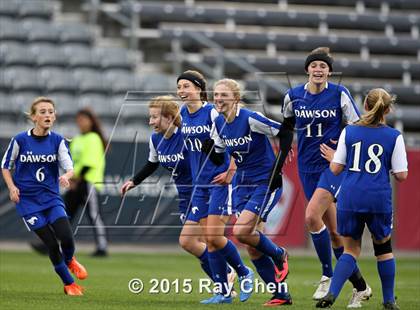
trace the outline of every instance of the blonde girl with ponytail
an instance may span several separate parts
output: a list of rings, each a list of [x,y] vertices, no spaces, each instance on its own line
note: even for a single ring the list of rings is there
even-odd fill
[[[408,177],[407,160],[403,137],[399,131],[386,125],[385,117],[391,110],[395,98],[381,87],[370,90],[364,101],[365,113],[356,124],[347,126],[342,132],[339,139],[337,150],[330,165],[331,171],[336,175],[340,174],[346,166],[346,173],[341,184],[337,200],[337,217],[338,231],[343,238],[344,244],[344,254],[339,258],[328,294],[316,304],[318,308],[330,307],[338,296],[345,282],[352,273],[361,250],[361,238],[366,224],[372,236],[374,252],[377,259],[377,268],[381,280],[383,297],[383,309],[399,309],[395,302],[394,290],[395,272],[395,259],[392,252],[391,237],[393,216],[392,195],[392,190],[390,182],[390,172],[397,181],[403,181]]]

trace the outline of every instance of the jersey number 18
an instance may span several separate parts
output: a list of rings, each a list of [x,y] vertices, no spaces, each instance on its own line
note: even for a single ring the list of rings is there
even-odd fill
[[[381,162],[379,158],[383,153],[383,147],[379,144],[373,144],[368,147],[368,152],[369,160],[367,160],[364,166],[365,170],[369,173],[374,174],[378,172],[381,168]],[[361,172],[360,165],[360,159],[362,142],[360,141],[351,145],[354,149],[354,157],[353,164],[351,168],[349,168],[350,171]],[[371,168],[372,162],[374,166],[373,171]]]

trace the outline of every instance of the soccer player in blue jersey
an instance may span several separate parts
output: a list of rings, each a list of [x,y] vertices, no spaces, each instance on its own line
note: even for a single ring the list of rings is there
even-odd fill
[[[150,138],[149,147],[149,154],[148,161],[138,173],[130,180],[124,183],[121,189],[122,196],[129,190],[135,187],[148,177],[161,165],[165,168],[170,171],[178,192],[180,220],[184,225],[180,235],[179,242],[183,249],[197,257],[201,261],[201,266],[207,275],[212,279],[212,274],[210,269],[207,252],[206,244],[203,240],[202,236],[204,236],[203,229],[186,219],[188,207],[191,199],[192,189],[192,181],[188,153],[184,145],[184,141],[180,131],[181,121],[178,104],[173,96],[161,96],[153,98],[149,105],[149,124],[155,131]]]
[[[73,272],[78,279],[85,279],[88,275],[86,270],[74,257],[75,247],[72,230],[66,213],[64,204],[59,192],[59,186],[69,187],[69,180],[73,174],[73,164],[66,141],[62,136],[50,131],[56,118],[55,113],[55,104],[51,99],[44,97],[38,97],[32,103],[29,115],[35,126],[34,128],[16,135],[11,141],[1,163],[2,173],[10,193],[10,198],[16,205],[17,212],[22,218],[27,227],[37,235],[47,246],[50,259],[56,272],[64,284],[64,292],[68,295],[83,295],[83,288],[75,283],[69,271]],[[59,165],[67,172],[59,176]]]
[[[285,249],[278,246],[265,236],[263,232],[263,227],[270,212],[282,195],[282,182],[270,185],[270,178],[276,159],[271,144],[267,137],[274,137],[283,132],[281,124],[267,118],[261,114],[241,107],[240,98],[241,100],[240,85],[233,79],[223,79],[216,82],[214,88],[214,103],[220,115],[215,119],[212,131],[211,140],[206,140],[202,150],[209,154],[211,159],[217,162],[217,157],[221,157],[225,151],[230,155],[234,157],[237,168],[235,176],[235,186],[233,190],[233,207],[240,215],[235,224],[233,230],[235,237],[246,246],[251,259],[262,279],[268,284],[274,284],[284,281],[288,273],[287,253]],[[292,303],[289,292],[275,291],[272,299],[264,306],[274,306]],[[293,137],[293,131],[289,130],[288,145],[283,149],[285,157],[290,149]],[[276,266],[279,271],[276,279]],[[281,171],[280,165],[277,171]]]
[[[297,131],[298,153],[298,166],[299,174],[306,198],[309,202],[306,209],[305,221],[311,235],[313,243],[322,266],[322,276],[318,287],[313,296],[317,300],[325,296],[330,286],[333,269],[332,265],[331,244],[337,260],[343,252],[343,243],[337,232],[336,215],[336,209],[334,203],[334,196],[340,185],[342,176],[334,176],[329,169],[329,163],[321,153],[320,147],[335,148],[341,129],[341,125],[343,120],[349,123],[357,121],[359,117],[359,113],[349,92],[344,86],[335,84],[327,81],[333,70],[333,59],[329,53],[329,48],[322,47],[314,50],[307,56],[305,63],[305,69],[309,77],[308,83],[289,89],[285,97],[283,109],[284,122],[295,126]],[[348,307],[358,307],[362,299],[368,298],[371,294],[371,289],[366,283],[356,267],[354,274],[349,278],[356,290],[355,290]]]
[[[227,263],[238,273],[241,288],[240,301],[246,301],[251,296],[254,273],[250,268],[244,265],[234,244],[224,236],[225,226],[232,212],[228,202],[228,186],[223,184],[213,184],[220,181],[220,175],[226,172],[229,167],[229,160],[227,153],[221,160],[220,165],[214,164],[202,150],[203,141],[209,139],[213,121],[219,115],[212,104],[207,103],[206,82],[203,76],[198,71],[186,71],[177,78],[177,94],[185,104],[181,109],[182,125],[181,130],[188,151],[194,188],[191,203],[191,209],[186,218],[193,223],[202,223],[206,228],[206,240],[208,249],[207,253],[214,280],[220,290],[212,297],[201,302],[207,304],[232,303],[230,289],[227,285]]]
[[[337,150],[330,165],[331,171],[336,175],[340,174],[347,168],[338,193],[337,210],[338,232],[343,236],[344,244],[344,253],[339,259],[335,269],[328,295],[317,303],[317,307],[323,308],[330,307],[338,296],[346,280],[353,272],[356,267],[356,261],[361,251],[361,238],[366,224],[372,235],[374,251],[377,261],[377,268],[382,283],[383,303],[384,309],[399,309],[395,302],[394,291],[395,269],[395,259],[392,252],[391,237],[393,212],[392,207],[392,191],[389,175],[390,171],[397,181],[404,181],[408,176],[407,159],[403,137],[399,131],[386,125],[385,116],[390,111],[394,98],[383,89],[378,88],[370,90],[365,99],[364,104],[366,112],[356,124],[347,126],[340,135]]]

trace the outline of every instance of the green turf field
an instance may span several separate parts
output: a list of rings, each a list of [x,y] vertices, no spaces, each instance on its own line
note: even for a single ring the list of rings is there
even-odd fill
[[[210,295],[198,293],[198,279],[204,276],[195,258],[185,254],[116,254],[104,259],[94,259],[82,254],[77,257],[89,270],[89,279],[80,282],[86,289],[85,295],[81,297],[64,296],[62,285],[52,268],[47,258],[30,252],[22,252],[0,251],[0,309],[7,309],[124,309],[196,309],[214,308],[217,306],[202,306],[198,302]],[[319,264],[315,258],[291,256],[290,262],[289,289],[293,297],[293,309],[312,309],[314,305],[311,296],[315,288],[314,283],[319,277]],[[396,292],[401,309],[420,309],[420,258],[398,258],[397,265]],[[365,259],[360,262],[362,272],[373,290],[374,296],[364,304],[364,309],[381,309],[381,290],[375,260]],[[182,284],[183,279],[192,278],[193,291],[191,294],[175,293],[175,283],[171,288],[171,293],[151,294],[147,292],[151,289],[150,278],[174,280],[178,278]],[[252,296],[248,302],[242,304],[236,299],[232,305],[217,305],[228,309],[263,309],[262,305],[270,296],[266,293]],[[129,293],[128,283],[131,278],[141,278],[144,283],[144,291],[139,294]],[[350,296],[351,287],[347,283],[334,307],[336,309],[344,309]]]

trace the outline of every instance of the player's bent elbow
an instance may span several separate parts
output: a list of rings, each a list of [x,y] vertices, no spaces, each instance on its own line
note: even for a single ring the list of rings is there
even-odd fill
[[[399,172],[394,174],[395,179],[400,182],[404,181],[406,180],[408,176],[408,172],[406,171],[402,172]]]
[[[333,162],[331,162],[330,165],[330,169],[334,175],[339,175],[343,170],[343,165]]]

